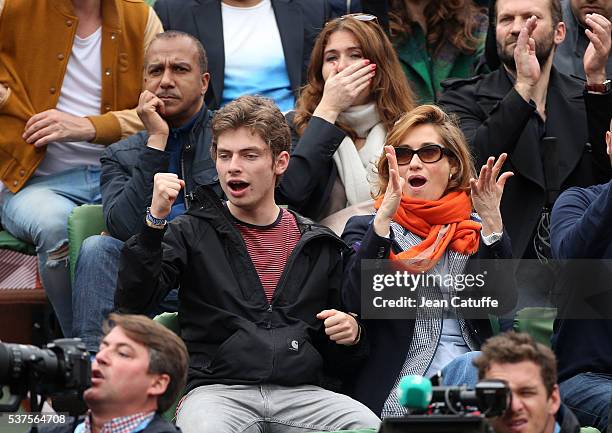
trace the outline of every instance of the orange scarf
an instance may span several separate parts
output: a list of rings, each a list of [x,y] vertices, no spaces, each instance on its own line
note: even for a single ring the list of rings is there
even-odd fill
[[[470,219],[472,205],[469,196],[464,192],[452,192],[435,201],[413,199],[402,195],[401,202],[393,219],[403,227],[424,239],[421,243],[397,255],[391,252],[391,260],[412,260],[410,267],[413,271],[423,272],[432,268],[443,255],[447,248],[451,249],[465,255],[473,254],[478,251],[481,224]],[[379,197],[375,203],[376,210],[380,207],[383,197]]]

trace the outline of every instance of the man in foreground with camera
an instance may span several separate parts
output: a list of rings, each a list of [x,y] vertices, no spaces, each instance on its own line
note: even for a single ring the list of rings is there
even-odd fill
[[[175,426],[162,419],[160,414],[170,408],[185,385],[188,361],[187,350],[182,340],[168,329],[143,316],[111,314],[105,326],[105,333],[92,366],[92,385],[84,394],[84,399],[89,408],[85,421],[76,428],[75,433],[115,432],[119,426],[124,433],[137,431],[150,433],[175,432],[179,431]]]
[[[74,433],[180,433],[179,429],[159,415],[170,408],[184,388],[187,374],[188,356],[187,350],[182,340],[168,329],[144,316],[111,314],[104,326],[104,335],[99,350],[92,364],[91,387],[84,392],[83,397],[89,409],[82,422],[75,428]],[[72,433],[72,423],[40,429],[42,433]]]
[[[559,387],[556,382],[557,370],[554,353],[547,347],[535,341],[529,334],[509,332],[490,338],[481,348],[481,355],[473,361],[478,370],[479,379],[501,379],[506,381],[512,393],[512,401],[505,413],[501,416],[489,419],[495,433],[578,433],[580,426],[576,418],[568,408],[561,406]]]

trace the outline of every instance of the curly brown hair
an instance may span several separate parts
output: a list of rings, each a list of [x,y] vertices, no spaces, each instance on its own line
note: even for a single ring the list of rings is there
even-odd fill
[[[472,54],[476,52],[479,40],[474,34],[482,21],[488,19],[484,9],[477,7],[472,0],[431,0],[426,6],[424,12],[427,22],[427,44],[435,55],[442,46],[444,42],[448,41],[463,53]],[[408,24],[413,20],[409,13],[405,0],[389,0],[389,28],[392,42],[399,42],[410,36],[410,28]]]
[[[296,113],[294,123],[297,133],[301,136],[322,98],[325,81],[322,75],[325,48],[331,35],[339,31],[348,31],[355,37],[366,59],[377,65],[377,72],[372,81],[372,94],[383,125],[388,131],[401,115],[415,107],[413,93],[403,72],[396,53],[391,43],[381,27],[375,21],[360,21],[348,15],[328,22],[318,36],[313,47],[308,72],[308,82],[304,87],[297,102]],[[356,135],[349,127],[338,122],[337,126],[354,139]]]
[[[273,162],[282,151],[290,152],[291,138],[290,131],[285,118],[278,107],[271,99],[256,95],[247,95],[239,97],[216,112],[211,124],[213,137],[211,145],[211,156],[216,159],[218,139],[221,134],[230,130],[234,130],[244,127],[250,130],[252,134],[257,134],[266,143],[270,146]]]
[[[527,361],[531,361],[540,367],[540,374],[548,396],[550,396],[557,381],[557,369],[555,356],[551,349],[542,344],[537,342],[529,334],[510,331],[490,338],[484,344],[481,349],[481,355],[474,359],[473,363],[478,370],[479,379],[485,378],[487,372],[493,363],[504,364],[512,364]]]
[[[216,161],[219,136],[225,132],[235,130],[243,127],[248,129],[251,133],[258,136],[269,146],[272,158],[272,167],[274,167],[278,156],[283,152],[289,153],[291,148],[291,132],[284,116],[276,104],[271,99],[256,95],[245,95],[238,98],[229,103],[216,112],[211,123],[212,135],[212,141],[210,149],[212,158]],[[276,176],[276,187],[280,184],[281,176]]]

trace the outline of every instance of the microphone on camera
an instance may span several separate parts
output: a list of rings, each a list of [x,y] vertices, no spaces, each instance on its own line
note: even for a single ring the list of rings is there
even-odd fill
[[[419,375],[409,375],[403,377],[398,384],[397,394],[400,405],[410,409],[419,411],[427,409],[432,399],[432,383],[429,379]]]
[[[474,388],[469,389],[465,386],[432,386],[430,379],[416,375],[410,375],[402,378],[398,384],[397,393],[399,404],[413,412],[425,412],[431,404],[439,404],[451,413],[465,412],[469,408],[478,409],[484,416],[497,416],[501,414],[510,406],[511,398],[511,393],[507,383],[501,380],[485,380],[478,382]]]

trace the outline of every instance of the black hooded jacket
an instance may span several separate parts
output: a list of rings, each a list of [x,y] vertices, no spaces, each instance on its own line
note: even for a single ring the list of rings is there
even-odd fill
[[[242,237],[233,223],[231,215],[222,202],[210,188],[201,187],[196,190],[193,204],[187,213],[178,217],[169,224],[166,232],[145,226],[140,233],[126,241],[122,254],[115,301],[120,310],[140,313],[160,301],[172,287],[179,287],[180,304],[179,317],[182,337],[191,355],[187,390],[206,384],[246,384],[271,383],[288,386],[311,384],[329,387],[338,384],[338,377],[351,371],[351,367],[364,356],[365,342],[350,347],[337,345],[325,335],[323,321],[316,318],[316,314],[325,309],[342,309],[340,291],[342,282],[344,243],[330,230],[295,214],[301,237],[289,258],[270,303],[266,299],[262,285]]]

